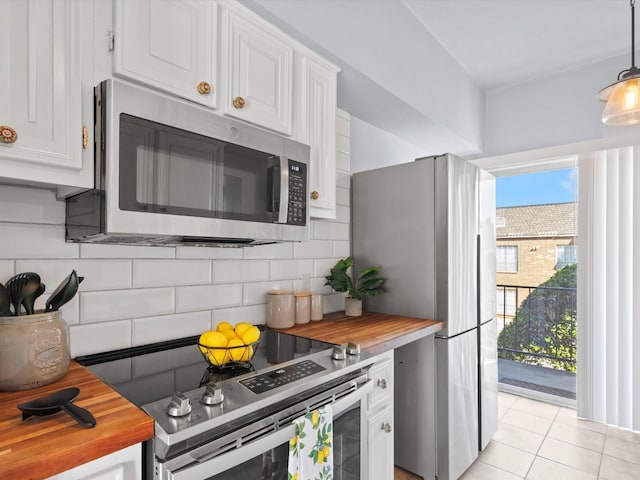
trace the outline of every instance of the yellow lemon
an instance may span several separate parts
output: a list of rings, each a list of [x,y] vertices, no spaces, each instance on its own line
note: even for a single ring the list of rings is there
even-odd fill
[[[221,340],[219,336],[219,332],[210,330],[202,333],[198,340],[199,345],[199,349],[204,353],[207,349],[204,347],[226,346],[226,337],[223,336],[224,340],[224,344],[220,344]]]
[[[326,445],[325,445],[322,450],[322,452],[325,458],[328,458],[330,453],[330,447]]]
[[[316,428],[319,423],[320,419],[319,411],[315,410],[312,412],[311,419],[311,423],[314,429],[315,428]]]
[[[241,361],[249,361],[253,356],[254,351],[252,346],[247,346],[243,351],[242,358],[241,356]]]
[[[224,349],[220,348],[213,348],[209,349],[207,355],[209,360],[213,365],[220,366],[224,364],[229,360],[228,356],[228,352]]]
[[[258,327],[254,326],[251,326],[245,330],[240,336],[245,345],[249,345],[258,341],[260,337],[260,331]]]
[[[323,452],[321,449],[317,454],[317,462],[315,463],[319,464],[323,463],[325,461],[325,457]]]
[[[220,333],[221,333],[229,340],[236,338],[238,338],[233,329],[224,329],[226,330],[221,330]]]
[[[244,354],[245,348],[230,348],[229,352],[232,360],[237,361],[241,361]],[[228,343],[227,347],[240,347],[244,346],[241,339],[231,339]]]
[[[229,323],[225,321],[218,323],[216,330],[219,331],[229,330],[233,330],[233,326]]]
[[[243,334],[248,328],[252,326],[251,324],[244,322],[240,322],[236,324],[235,328],[235,332],[237,336],[241,338]]]
[[[291,438],[289,442],[290,447],[295,447],[297,444],[298,438],[299,437],[295,436]]]

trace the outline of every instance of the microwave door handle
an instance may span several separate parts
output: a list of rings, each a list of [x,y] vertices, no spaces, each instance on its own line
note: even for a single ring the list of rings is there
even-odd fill
[[[287,223],[288,216],[289,192],[289,179],[288,158],[284,156],[279,156],[280,166],[280,179],[279,206],[278,215],[275,223]],[[274,194],[278,194],[275,191]]]

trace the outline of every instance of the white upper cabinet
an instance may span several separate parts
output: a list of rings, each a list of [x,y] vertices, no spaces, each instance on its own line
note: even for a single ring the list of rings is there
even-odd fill
[[[292,131],[292,91],[293,53],[292,42],[278,30],[265,22],[258,16],[233,2],[221,4],[220,41],[221,73],[222,91],[220,105],[225,114],[289,135]]]
[[[0,142],[0,178],[10,182],[78,187],[91,187],[93,183],[93,157],[90,143],[92,136],[92,103],[83,103],[82,65],[81,60],[83,34],[92,25],[92,10],[88,2],[76,2],[72,0],[0,0],[0,41],[2,45],[0,52],[0,120],[2,135]],[[83,124],[87,129],[83,141]]]
[[[310,146],[309,187],[310,216],[318,218],[336,218],[336,143],[335,139],[336,125],[336,89],[338,68],[311,53],[307,52],[296,57],[296,119],[296,128],[297,140]]]
[[[114,11],[114,74],[147,84],[173,94],[210,107],[216,107],[217,88],[216,81],[217,2],[212,0],[115,0]]]

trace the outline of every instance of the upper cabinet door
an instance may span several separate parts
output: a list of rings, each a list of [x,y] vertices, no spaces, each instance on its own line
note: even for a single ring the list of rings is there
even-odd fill
[[[323,60],[317,59],[310,55],[303,55],[297,63],[297,94],[296,98],[297,108],[297,140],[310,146],[309,186],[310,198],[310,216],[318,218],[335,218],[336,213],[336,89],[338,68]]]
[[[173,94],[210,107],[215,107],[217,93],[216,76],[217,2],[212,0],[115,0],[114,34],[115,38],[114,61],[114,74],[147,84]]]
[[[221,10],[221,73],[226,76],[222,82],[225,87],[221,101],[221,105],[225,114],[289,135],[292,130],[292,71],[293,49],[285,36],[251,12],[227,2]]]
[[[1,0],[0,31],[0,86],[0,123],[2,130],[0,141],[0,177],[20,181],[25,183],[90,187],[93,180],[90,150],[83,151],[83,114],[80,54],[80,24],[92,21],[85,6],[69,0]],[[86,127],[92,127],[92,119],[87,117]],[[89,133],[85,137],[88,147]]]

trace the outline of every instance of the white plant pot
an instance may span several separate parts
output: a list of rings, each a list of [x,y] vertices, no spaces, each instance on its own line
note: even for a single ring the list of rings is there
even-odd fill
[[[345,316],[362,316],[362,300],[354,298],[346,297],[345,300]]]

